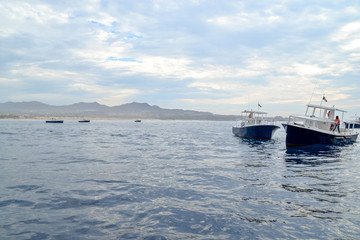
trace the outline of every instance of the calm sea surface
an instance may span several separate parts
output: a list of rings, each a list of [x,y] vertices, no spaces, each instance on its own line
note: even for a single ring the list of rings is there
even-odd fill
[[[62,124],[47,124],[43,121],[0,121],[0,239],[154,239],[360,239],[360,148],[359,140],[352,145],[315,149],[302,149],[287,151],[284,143],[285,133],[283,128],[276,133],[273,140],[267,142],[243,140],[232,135],[231,128],[234,122],[182,121],[145,121],[138,123],[131,121],[94,121],[90,123],[79,123],[75,121],[66,121]]]

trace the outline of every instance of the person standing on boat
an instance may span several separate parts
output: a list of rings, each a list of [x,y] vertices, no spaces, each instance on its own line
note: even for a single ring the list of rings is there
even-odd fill
[[[340,120],[338,116],[336,116],[334,129],[333,130],[334,132],[337,128],[339,133],[340,133]]]

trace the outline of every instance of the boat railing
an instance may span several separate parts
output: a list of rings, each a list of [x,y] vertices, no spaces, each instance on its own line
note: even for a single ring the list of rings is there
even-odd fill
[[[240,126],[239,125],[242,127],[249,126],[257,124],[260,124],[261,121],[257,121],[254,119],[247,119],[245,120],[239,120],[236,122],[236,126]],[[239,123],[240,121],[240,125]]]
[[[253,119],[250,119],[246,121],[247,125],[255,125],[262,124],[262,122],[265,122],[261,119],[255,118],[251,118]]]
[[[345,123],[344,121],[345,129],[349,130],[354,131],[356,127],[355,126],[359,124],[358,122],[346,121]]]
[[[296,125],[305,127],[305,120],[300,116],[294,115],[290,115],[288,120],[288,124],[292,125]]]
[[[242,127],[246,126],[259,125],[274,125],[275,123],[275,121],[273,120],[261,118],[254,117],[256,118],[244,119],[236,121],[236,126],[240,126]]]
[[[295,115],[291,115],[289,118],[288,123],[289,124],[300,126],[306,128],[317,129],[325,131],[329,131],[331,132],[335,126],[333,121],[329,119],[319,118],[312,116]],[[340,132],[347,132],[350,130],[346,128],[345,123],[341,123],[340,126]],[[354,129],[349,129],[352,130]]]

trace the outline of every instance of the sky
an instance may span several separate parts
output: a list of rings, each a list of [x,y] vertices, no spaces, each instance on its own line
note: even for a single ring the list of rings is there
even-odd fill
[[[270,116],[287,116],[291,114],[304,114],[306,103],[320,104],[324,95],[328,101],[321,104],[347,110],[349,115],[360,114],[360,1],[321,0],[225,0],[137,0],[64,0],[32,1],[0,0],[0,102],[38,101],[53,105],[65,105],[81,102],[97,102],[111,107],[132,102],[144,102],[164,108],[176,108],[210,112],[218,114],[239,114],[246,109],[257,109],[259,102],[262,111],[268,112]]]

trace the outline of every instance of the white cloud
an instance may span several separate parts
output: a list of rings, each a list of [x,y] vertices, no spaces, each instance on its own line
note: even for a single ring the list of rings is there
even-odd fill
[[[355,35],[355,36],[359,36],[360,34],[360,22],[356,21],[358,22],[354,22],[348,23],[342,27],[337,31],[335,33],[332,38],[335,41],[339,41],[346,40]]]
[[[264,26],[264,25],[268,26],[282,21],[281,17],[277,15],[273,15],[270,11],[266,12],[261,14],[258,12],[250,12],[252,13],[245,12],[241,12],[235,15],[231,16],[221,16],[207,19],[207,22],[216,26],[224,28],[228,28],[237,31],[247,30],[256,27]]]
[[[0,3],[1,12],[6,16],[2,16],[13,20],[20,21],[33,20],[41,24],[46,24],[50,21],[52,21],[63,24],[67,23],[69,15],[64,12],[59,12],[55,11],[48,6],[44,4],[32,4],[22,1],[8,1],[10,2]]]
[[[93,84],[79,83],[75,83],[68,86],[74,91],[84,91],[93,96],[94,96],[99,103],[105,104],[109,106],[113,106],[118,105],[123,102],[140,93],[140,91],[136,89],[124,89],[119,86],[104,86]]]
[[[352,22],[345,25],[335,32],[332,36],[332,40],[338,42],[339,42],[340,46],[341,49],[345,51],[356,51],[360,50],[360,21],[355,21],[357,22]]]
[[[185,58],[173,58],[158,56],[138,56],[135,61],[107,61],[99,64],[105,68],[121,70],[125,72],[125,74],[141,74],[153,76],[160,78],[187,79],[215,79],[238,78],[252,77],[261,75],[268,66],[266,61],[251,62],[248,68],[241,68],[234,66],[230,66],[206,64],[194,67],[192,60]],[[198,83],[202,85],[204,84]]]
[[[56,104],[59,98],[64,98],[64,94],[62,93],[57,94],[53,93],[23,93],[20,95],[16,95],[9,97],[9,101],[31,101],[41,101],[45,103],[54,103],[57,105],[63,105],[66,103]]]
[[[102,66],[109,69],[115,69],[124,71],[128,74],[142,74],[154,76],[161,78],[183,78],[190,73],[187,73],[188,67],[187,67],[190,62],[189,60],[180,58],[173,58],[158,56],[141,56],[141,55],[136,58],[136,61],[108,61],[101,63]]]
[[[12,76],[22,82],[30,81],[34,81],[35,80],[38,82],[49,82],[53,81],[62,82],[65,80],[70,81],[76,81],[77,77],[79,74],[76,72],[65,71],[59,70],[49,69],[43,68],[36,64],[32,64],[32,65],[23,66],[19,65],[17,65],[8,73]]]
[[[102,12],[98,13],[97,12],[97,16],[89,19],[88,21],[91,23],[93,23],[110,27],[115,23],[117,22],[117,19],[110,15],[106,13]]]
[[[360,50],[360,39],[355,39],[351,41],[346,44],[345,43],[342,47],[343,50],[348,51]]]
[[[294,69],[297,74],[301,76],[303,75],[307,76],[308,74],[309,76],[322,74],[326,71],[322,68],[321,68],[314,64],[303,64],[295,63],[293,66]]]
[[[3,84],[8,84],[20,82],[20,80],[15,78],[8,78],[0,77],[0,83]]]

